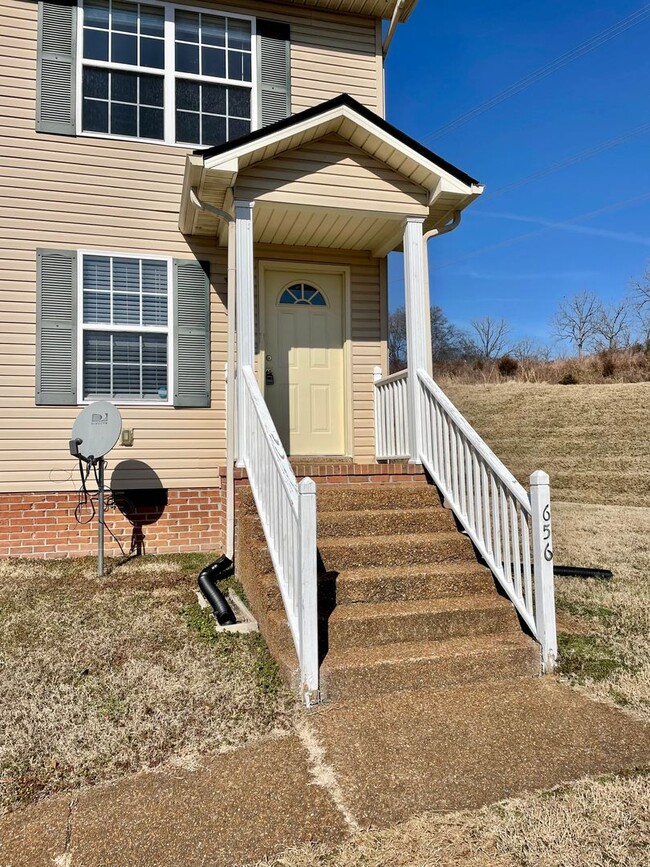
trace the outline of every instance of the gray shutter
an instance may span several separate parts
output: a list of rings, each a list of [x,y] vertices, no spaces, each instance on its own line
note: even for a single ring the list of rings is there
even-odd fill
[[[290,116],[291,112],[290,91],[290,26],[279,22],[268,21],[257,19],[257,30],[259,49],[259,68],[260,72],[259,101],[261,126],[264,127]]]
[[[77,255],[75,251],[63,250],[37,250],[36,388],[36,404],[55,405],[75,405],[77,401],[77,365],[76,360],[77,344],[76,321],[77,295]]]
[[[71,2],[44,2],[40,0],[39,7],[37,70],[36,131],[69,135],[75,135],[75,92],[76,80],[75,65],[77,6]]]
[[[179,407],[210,407],[210,295],[209,264],[191,260],[174,260],[174,373],[173,404]]]

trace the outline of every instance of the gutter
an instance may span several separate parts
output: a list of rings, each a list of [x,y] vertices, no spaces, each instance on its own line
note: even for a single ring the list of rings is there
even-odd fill
[[[385,60],[392,40],[399,21],[400,14],[404,5],[405,0],[396,0],[395,6],[393,10],[388,30],[382,45],[382,55]]]
[[[234,474],[235,452],[235,301],[236,296],[235,271],[235,218],[227,212],[201,200],[195,187],[191,187],[189,197],[192,204],[200,210],[207,212],[226,222],[228,226],[227,302],[228,306],[227,356],[226,373],[226,548],[225,552],[230,561],[234,560]]]

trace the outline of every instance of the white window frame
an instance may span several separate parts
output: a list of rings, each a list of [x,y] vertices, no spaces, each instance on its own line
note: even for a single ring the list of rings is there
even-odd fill
[[[156,401],[137,399],[116,401],[111,398],[104,398],[120,406],[142,406],[173,407],[174,369],[174,350],[173,271],[173,257],[145,252],[138,253],[89,249],[77,250],[77,385],[78,405],[86,405],[100,398],[88,399],[83,398],[83,341],[84,331],[143,333],[167,334],[167,400]],[[166,263],[168,292],[167,307],[167,326],[150,326],[114,325],[107,323],[83,323],[83,260],[85,256],[96,256],[154,260]]]
[[[251,131],[258,129],[259,99],[256,17],[207,7],[200,7],[164,2],[160,0],[132,0],[147,5],[162,7],[165,12],[164,35],[164,69],[93,60],[83,61],[84,0],[79,0],[77,20],[76,83],[76,127],[78,136],[151,144],[168,147],[175,147],[189,150],[212,146],[208,144],[177,143],[175,139],[175,84],[177,78],[210,84],[220,84],[231,87],[245,87],[251,89]],[[85,65],[97,68],[141,74],[155,75],[163,79],[164,140],[82,130],[83,91],[83,69]],[[175,68],[175,19],[174,14],[176,10],[224,17],[248,21],[251,26],[251,82],[237,82],[229,79],[178,72]]]

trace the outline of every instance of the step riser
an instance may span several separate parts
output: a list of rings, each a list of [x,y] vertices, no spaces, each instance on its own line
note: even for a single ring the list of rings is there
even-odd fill
[[[484,610],[452,611],[403,615],[392,618],[376,617],[361,620],[357,619],[330,621],[328,631],[330,648],[337,650],[349,647],[363,647],[402,642],[442,641],[455,638],[494,634],[508,631],[512,628],[514,616],[510,608],[505,606],[497,608],[488,607]]]
[[[320,512],[346,512],[371,510],[420,509],[442,508],[440,498],[434,486],[424,484],[416,485],[408,484],[390,485],[353,484],[347,485],[317,485],[317,507]],[[238,515],[257,515],[254,499],[250,488],[246,486],[236,489]]]
[[[477,574],[457,575],[446,576],[438,574],[401,577],[397,575],[384,578],[380,581],[373,577],[355,578],[338,577],[329,579],[323,576],[319,579],[319,595],[321,599],[334,601],[339,605],[345,604],[420,601],[447,598],[456,598],[468,595],[483,595],[490,598],[494,595],[494,583],[489,573],[485,572]],[[260,579],[263,602],[268,610],[283,610],[282,597],[274,574],[269,573]]]
[[[320,545],[319,549],[324,569],[328,571],[340,571],[362,567],[379,567],[436,564],[466,562],[476,562],[474,551],[470,541],[459,533],[454,532],[449,534],[437,533],[425,538],[410,540],[398,535],[390,539],[382,538],[372,543],[362,543],[352,546],[331,543]]]
[[[434,508],[412,511],[377,510],[369,513],[365,512],[321,515],[318,521],[318,538],[330,538],[415,533],[434,533],[440,531],[453,531],[455,527],[451,514],[439,506]]]
[[[318,539],[411,534],[419,533],[452,532],[456,529],[451,513],[438,506],[427,510],[407,511],[380,510],[373,512],[327,513],[318,516],[317,533]],[[241,519],[241,525],[245,530],[247,538],[263,541],[265,537],[263,529],[257,516],[247,515]]]
[[[323,691],[328,700],[336,700],[353,696],[360,698],[370,698],[375,695],[410,690],[451,687],[471,683],[504,680],[521,677],[535,677],[540,675],[540,655],[537,646],[532,643],[527,648],[504,648],[485,655],[456,657],[452,660],[414,659],[380,663],[366,668],[331,671],[323,670]]]
[[[396,602],[417,601],[459,597],[471,594],[478,594],[490,596],[494,593],[494,584],[491,575],[487,573],[449,576],[410,576],[403,578],[397,575],[381,582],[371,579],[344,579],[336,581],[336,604]]]
[[[320,572],[336,572],[363,567],[379,567],[413,565],[435,565],[449,563],[476,562],[472,545],[469,540],[459,534],[449,537],[432,534],[431,538],[411,543],[401,543],[399,535],[390,541],[385,541],[385,537],[373,544],[360,544],[353,547],[328,545],[319,546],[322,567]],[[258,541],[255,549],[249,553],[258,575],[274,571],[270,554],[264,543]]]
[[[429,485],[421,485],[417,487],[401,485],[368,485],[355,488],[353,486],[327,487],[317,487],[317,509],[322,512],[332,512],[337,511],[346,512],[369,510],[422,509],[441,508],[441,501],[436,489]]]

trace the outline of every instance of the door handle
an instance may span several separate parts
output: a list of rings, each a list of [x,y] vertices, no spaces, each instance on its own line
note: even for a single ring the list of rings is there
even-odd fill
[[[265,384],[268,385],[273,385],[274,383],[274,376],[272,371],[269,367],[265,371]]]

